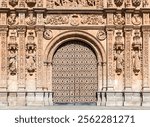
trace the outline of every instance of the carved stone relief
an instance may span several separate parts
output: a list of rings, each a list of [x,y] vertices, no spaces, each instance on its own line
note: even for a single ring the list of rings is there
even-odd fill
[[[17,25],[18,23],[18,19],[15,13],[14,13],[10,14],[10,16],[8,18],[8,24],[11,25]]]
[[[135,33],[133,34],[135,34],[133,38],[133,42],[132,45],[134,53],[133,56],[133,70],[136,76],[137,74],[138,76],[139,71],[140,73],[141,67],[141,57],[142,43],[140,37],[140,32],[139,31],[135,31]]]
[[[149,1],[147,0],[143,0],[143,7],[148,7],[149,3]]]
[[[114,3],[117,4],[115,5],[119,7],[122,6],[124,0],[114,0]]]
[[[27,73],[28,72],[30,76],[32,76],[36,69],[36,45],[34,41],[34,33],[32,32],[27,33],[29,34],[28,37],[28,41],[26,45],[26,62],[27,66],[26,64]]]
[[[35,25],[36,23],[36,18],[31,11],[26,19],[27,26],[28,25]]]
[[[9,4],[14,7],[15,6],[18,4],[18,0],[9,0]]]
[[[114,56],[114,60],[116,60],[116,71],[117,75],[120,75],[122,73],[123,69],[124,59],[122,51],[124,50],[124,47],[123,38],[120,31],[119,30],[116,34],[114,47],[115,51],[116,52]]]
[[[132,21],[133,25],[140,25],[141,23],[141,18],[139,14],[134,14],[133,18],[132,16]]]
[[[124,17],[119,13],[118,13],[114,15],[114,24],[117,25],[124,25],[125,23]]]
[[[27,5],[30,7],[34,7],[36,3],[36,0],[26,0]]]
[[[132,2],[133,6],[138,7],[136,6],[140,6],[141,2],[141,0],[132,0]]]

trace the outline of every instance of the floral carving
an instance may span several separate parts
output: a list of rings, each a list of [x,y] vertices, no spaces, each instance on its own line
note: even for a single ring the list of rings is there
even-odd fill
[[[114,0],[114,3],[117,4],[115,5],[119,7],[122,6],[123,2],[123,0]]]
[[[48,15],[45,20],[45,22],[44,20],[45,24],[56,25],[68,24],[69,22],[69,15]]]
[[[17,19],[16,14],[10,14],[10,16],[8,18],[8,24],[11,25],[17,25],[18,23],[18,17]]]
[[[140,6],[141,2],[141,0],[132,0],[132,2],[133,6],[138,7],[136,6]]]
[[[18,0],[9,0],[9,4],[14,7],[15,6],[18,4]]]
[[[88,25],[95,25],[104,24],[103,18],[102,15],[81,15],[81,24]]]
[[[44,38],[48,40],[50,40],[53,36],[52,31],[48,29],[46,29],[44,33]]]
[[[36,17],[32,14],[34,13],[29,13],[29,15],[26,19],[27,26],[28,25],[35,25],[36,23]]]
[[[135,31],[135,33],[133,34],[135,34],[133,38],[133,41],[132,46],[134,51],[133,58],[133,70],[136,76],[137,74],[138,76],[139,71],[140,73],[141,67],[141,57],[142,43],[140,38],[140,34],[139,31]]]
[[[117,25],[124,25],[125,23],[124,17],[122,17],[122,16],[119,12],[118,14],[114,15],[114,24]]]
[[[140,25],[141,23],[141,16],[140,18],[139,14],[135,14],[132,18],[132,23],[135,25]]]
[[[147,7],[149,5],[149,1],[147,0],[143,0],[143,7]]]

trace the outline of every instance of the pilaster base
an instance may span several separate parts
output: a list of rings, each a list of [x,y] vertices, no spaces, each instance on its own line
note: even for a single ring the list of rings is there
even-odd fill
[[[3,106],[8,106],[7,95],[7,93],[0,93],[0,107]]]
[[[150,107],[150,92],[143,92],[143,99],[142,106],[145,106]]]
[[[26,104],[26,100],[25,97],[26,99],[25,95],[26,97],[25,93],[17,93],[17,106],[25,106]]]
[[[44,98],[44,93],[36,93],[35,97],[35,101],[34,105],[37,106],[44,106],[44,100],[43,96]]]
[[[17,95],[14,91],[14,93],[9,93],[8,100],[8,105],[11,106],[16,106],[17,105],[16,101],[17,103]]]
[[[101,96],[100,92],[97,92],[97,106],[100,106],[101,104]]]
[[[35,93],[27,93],[27,97],[26,100],[27,106],[34,106],[35,100]]]
[[[117,92],[119,93],[115,93],[115,106],[123,106],[123,100],[124,102],[123,97],[123,93],[121,92]]]
[[[106,106],[115,106],[115,93],[113,92],[107,92],[106,95],[106,99],[107,97],[106,102]]]

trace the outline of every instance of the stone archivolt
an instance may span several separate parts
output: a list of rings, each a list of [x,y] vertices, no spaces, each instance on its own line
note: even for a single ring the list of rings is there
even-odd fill
[[[56,59],[58,68],[60,68],[59,57],[62,59],[67,57],[67,61],[61,61],[66,66],[62,69],[66,69],[72,54],[75,59],[74,52],[81,61],[76,61],[77,69],[81,70],[86,68],[90,69],[93,61],[91,58],[95,57],[95,63],[98,75],[98,79],[89,80],[81,80],[97,83],[99,88],[95,94],[91,92],[92,96],[97,95],[94,99],[97,100],[97,105],[108,106],[150,106],[150,88],[149,81],[150,77],[149,70],[150,70],[149,63],[150,59],[149,52],[149,37],[150,25],[149,14],[150,12],[148,0],[109,0],[106,2],[103,0],[40,0],[2,0],[0,4],[0,41],[1,45],[0,50],[0,81],[0,105],[23,105],[52,105],[53,103],[52,72],[54,63],[51,59],[55,52],[55,47],[59,47],[64,42],[72,40],[80,40],[76,48],[69,43],[68,47],[63,49],[64,56],[59,49]],[[83,57],[91,59],[86,61],[90,65],[85,67],[81,67],[77,64],[81,62],[83,65]],[[86,52],[87,48],[83,46],[81,48],[82,41],[88,44],[88,50],[92,51],[90,55]],[[78,53],[78,49],[85,53],[84,55]],[[56,76],[56,78],[61,74],[64,76],[63,71]],[[95,88],[89,86],[87,89],[94,89],[95,92]],[[70,52],[69,56],[64,53],[68,51]],[[68,72],[66,76],[71,76]],[[16,96],[16,99],[13,95],[13,92]],[[52,56],[48,55],[53,52]],[[73,58],[71,62],[75,62]],[[87,72],[85,76],[89,76]],[[79,94],[79,90],[76,94]],[[61,90],[66,88],[63,87]],[[85,74],[84,72],[81,76]],[[55,88],[58,86],[53,86]]]

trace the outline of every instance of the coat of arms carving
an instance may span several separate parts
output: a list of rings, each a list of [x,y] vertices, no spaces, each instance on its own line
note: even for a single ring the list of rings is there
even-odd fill
[[[123,0],[114,0],[114,4],[115,2],[116,6],[120,6],[118,7],[122,6],[123,2]]]

